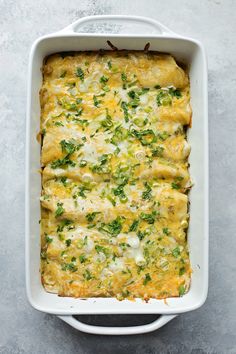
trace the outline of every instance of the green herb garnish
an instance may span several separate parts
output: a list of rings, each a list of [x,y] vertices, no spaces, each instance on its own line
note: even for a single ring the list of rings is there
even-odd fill
[[[87,221],[89,222],[93,222],[96,216],[102,212],[91,212],[93,213],[88,213],[86,216]]]
[[[122,219],[119,215],[116,219],[111,222],[107,224],[102,224],[100,228],[98,229],[104,231],[109,234],[113,236],[116,236],[121,232],[122,228]]]
[[[130,227],[129,228],[129,232],[132,232],[137,230],[139,224],[139,220],[134,220]]]
[[[91,280],[93,277],[91,273],[88,269],[86,269],[84,275],[83,273],[83,277],[87,280]]]
[[[100,105],[102,101],[100,100],[98,100],[97,96],[93,95],[95,96],[93,96],[94,106],[98,108]]]
[[[151,150],[153,158],[154,157],[163,157],[163,155],[164,147],[160,146],[158,146],[156,147]]]
[[[65,211],[63,207],[63,203],[59,203],[58,201],[57,206],[57,208],[55,212],[55,217],[57,217],[61,216],[64,212]]]
[[[171,185],[172,189],[180,190],[179,189],[181,188],[180,184],[176,183],[177,182],[172,182]]]
[[[185,293],[185,286],[184,285],[180,285],[179,288],[179,296],[183,296]]]
[[[66,152],[69,155],[73,154],[74,152],[79,150],[83,145],[84,144],[78,144],[73,140],[65,141],[67,140],[62,140],[60,143],[62,150],[62,152]]]
[[[127,75],[123,72],[122,71],[121,76],[122,81],[127,81]]]
[[[124,189],[124,185],[122,184],[120,185],[116,188],[113,188],[113,192],[116,197],[117,195],[122,203],[123,201],[123,203],[128,201],[128,199],[126,195],[125,194]]]
[[[145,274],[145,278],[143,282],[143,285],[145,285],[150,281],[152,280],[150,275],[151,274],[147,273]]]
[[[52,243],[53,239],[54,238],[52,238],[47,235],[46,234],[45,239],[47,243]]]
[[[76,71],[76,76],[79,77],[82,82],[84,81],[84,72],[83,71],[79,66]]]
[[[145,221],[149,224],[154,224],[155,221],[158,214],[158,212],[156,211],[151,211],[153,212],[149,214],[141,212],[143,213],[140,214],[140,218]]]
[[[80,263],[85,263],[86,259],[86,256],[83,254],[82,253],[79,257]]]
[[[163,233],[168,236],[170,233],[169,229],[166,227],[162,229]]]
[[[65,242],[67,247],[69,247],[71,244],[72,240],[71,239],[67,239]]]
[[[126,123],[127,122],[129,121],[128,106],[126,102],[122,101],[121,103],[121,107],[124,113],[124,117]]]
[[[79,164],[80,167],[85,167],[87,165],[87,161],[85,160],[81,160]]]
[[[108,255],[108,249],[104,247],[99,245],[95,245],[95,249],[98,254],[100,252],[106,254],[104,255]]]
[[[68,166],[70,166],[75,167],[76,163],[71,160],[70,160],[69,156],[65,156],[64,158],[53,161],[51,164],[52,169],[60,168],[64,168]]]
[[[68,264],[63,264],[62,266],[62,270],[65,271],[69,270],[69,271],[73,272],[77,271],[78,268],[76,267],[74,263],[66,263]]]
[[[71,226],[72,223],[73,222],[67,219],[64,219],[61,223],[61,224],[57,226],[57,232],[63,232],[64,228],[67,226],[68,226],[68,230],[70,228],[73,228],[73,226]]]
[[[157,138],[153,130],[149,129],[141,131],[140,129],[140,131],[133,129],[130,132],[131,136],[135,137],[140,141],[143,146],[146,146],[151,144],[157,141]]]
[[[149,186],[148,182],[145,182],[144,185],[146,189],[145,190],[142,194],[142,199],[145,200],[150,200],[152,197],[152,189],[150,185]]]
[[[176,258],[178,258],[180,255],[180,250],[178,246],[176,248],[172,250],[172,255]]]
[[[108,78],[103,75],[100,79],[100,81],[99,79],[100,83],[105,84],[108,82],[109,78]]]

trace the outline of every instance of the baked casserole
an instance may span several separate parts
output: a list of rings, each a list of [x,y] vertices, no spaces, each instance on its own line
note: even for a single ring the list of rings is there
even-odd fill
[[[187,242],[188,214],[188,190],[192,186],[188,170],[188,159],[190,147],[186,140],[186,131],[191,122],[190,89],[187,71],[178,65],[171,55],[154,52],[134,51],[103,51],[99,52],[79,52],[54,54],[46,58],[43,68],[43,83],[40,93],[41,104],[42,166],[41,227],[41,272],[43,285],[46,290],[60,295],[84,298],[93,297],[114,297],[118,299],[153,298],[157,299],[181,296],[187,292],[190,286],[191,272]]]

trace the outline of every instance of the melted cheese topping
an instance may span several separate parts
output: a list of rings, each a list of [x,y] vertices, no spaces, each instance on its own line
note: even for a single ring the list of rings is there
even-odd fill
[[[145,299],[181,296],[188,291],[191,271],[186,236],[188,224],[188,202],[187,191],[191,185],[187,160],[191,149],[186,140],[186,127],[191,123],[191,113],[188,76],[184,70],[177,65],[173,57],[166,54],[119,51],[115,52],[85,52],[50,55],[43,66],[43,85],[40,92],[41,110],[42,153],[41,158],[42,168],[41,271],[43,284],[46,290],[63,296],[84,297],[112,297],[133,299],[139,297]]]

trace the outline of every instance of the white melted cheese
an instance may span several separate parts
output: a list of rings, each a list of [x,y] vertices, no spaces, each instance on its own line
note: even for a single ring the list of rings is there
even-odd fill
[[[115,272],[123,270],[125,266],[124,263],[123,259],[121,258],[117,258],[109,264],[109,269],[113,272]]]
[[[135,235],[137,234],[131,235],[131,233],[130,233],[127,239],[127,242],[130,246],[131,247],[135,249],[139,248],[140,242],[139,238],[137,238],[139,237]]]
[[[99,155],[98,155],[96,147],[94,144],[86,142],[86,143],[83,147],[83,149],[81,149],[86,157],[86,159],[88,162],[95,163],[97,162],[98,158]]]
[[[94,258],[95,262],[102,263],[106,261],[106,257],[104,253],[103,252],[99,252]]]

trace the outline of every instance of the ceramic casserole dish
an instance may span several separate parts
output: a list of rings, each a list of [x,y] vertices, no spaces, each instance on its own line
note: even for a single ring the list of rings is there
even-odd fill
[[[99,334],[133,334],[149,332],[159,328],[179,314],[197,309],[205,302],[208,286],[208,131],[207,86],[207,67],[205,53],[202,44],[195,40],[178,35],[158,22],[148,18],[129,16],[96,16],[83,18],[75,22],[61,31],[40,38],[33,44],[30,54],[28,85],[26,151],[26,285],[29,302],[35,309],[48,313],[57,315],[72,326],[84,332]],[[90,298],[86,300],[66,297],[60,297],[55,294],[47,293],[42,286],[40,276],[40,204],[39,200],[41,192],[40,159],[40,145],[35,138],[40,129],[40,112],[39,91],[42,84],[42,69],[43,60],[46,56],[57,52],[110,49],[107,40],[120,49],[141,50],[150,42],[150,50],[169,53],[178,61],[185,63],[189,68],[191,96],[191,104],[193,112],[192,126],[188,131],[188,141],[191,146],[190,163],[190,172],[193,182],[193,186],[190,193],[190,223],[188,233],[188,240],[192,270],[191,286],[189,292],[182,297],[170,298],[166,301],[152,299],[147,303],[140,299],[133,301],[125,300],[119,301],[115,298]],[[140,326],[126,327],[103,327],[88,325],[77,320],[73,315],[82,315],[85,314],[159,314],[158,318],[152,323]]]

